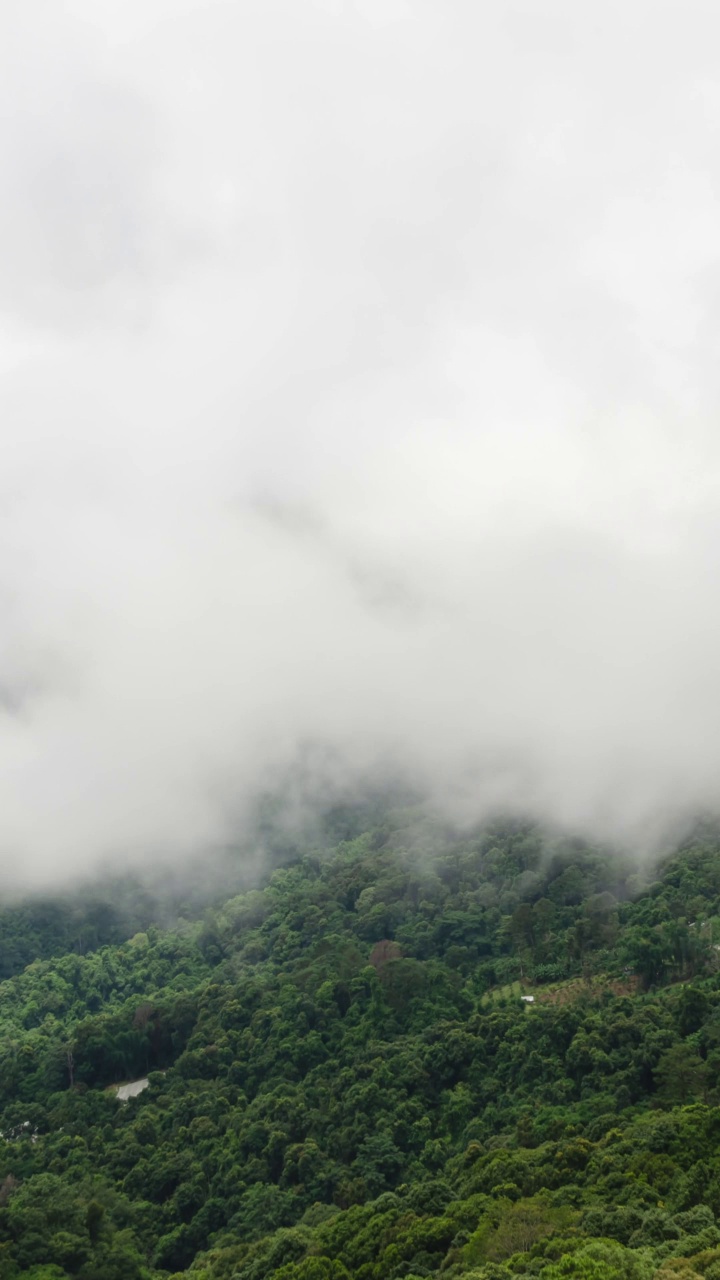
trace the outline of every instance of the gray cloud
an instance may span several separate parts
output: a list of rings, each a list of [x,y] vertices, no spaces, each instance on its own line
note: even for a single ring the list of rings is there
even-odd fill
[[[720,83],[713,62],[720,21],[711,3],[606,5],[600,12],[562,0],[485,5],[434,0],[261,0],[241,5],[203,0],[48,4],[33,0],[0,16],[0,590],[0,882],[49,883],[115,856],[168,858],[227,839],[247,797],[281,773],[309,742],[338,778],[391,760],[416,773],[458,814],[515,804],[553,820],[650,845],[685,815],[717,805],[720,451],[717,359]]]

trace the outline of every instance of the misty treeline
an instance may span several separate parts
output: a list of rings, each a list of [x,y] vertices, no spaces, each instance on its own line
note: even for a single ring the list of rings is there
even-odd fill
[[[186,1275],[194,1280],[384,1280],[437,1277],[645,1280],[720,1275],[720,841],[712,830],[698,832],[660,866],[643,869],[587,842],[551,838],[526,823],[500,823],[462,838],[418,808],[334,813],[316,846],[275,848],[276,865],[259,885],[208,905],[197,887],[162,911],[146,886],[134,881],[108,896],[6,905],[2,918],[5,971],[18,970],[0,984],[0,1280],[135,1280]],[[149,1074],[149,1088],[124,1105],[110,1086]]]
[[[152,924],[176,928],[199,917],[206,908],[219,904],[273,869],[296,859],[309,845],[327,855],[340,840],[352,838],[376,821],[394,799],[415,797],[405,788],[394,782],[390,787],[364,786],[362,799],[339,801],[320,809],[305,790],[297,803],[276,791],[262,795],[244,814],[244,840],[236,845],[211,851],[200,859],[186,859],[173,863],[150,861],[142,877],[134,867],[120,874],[98,873],[50,893],[8,897],[0,881],[0,980],[11,977],[36,960],[73,953],[83,955],[107,945],[120,944]]]

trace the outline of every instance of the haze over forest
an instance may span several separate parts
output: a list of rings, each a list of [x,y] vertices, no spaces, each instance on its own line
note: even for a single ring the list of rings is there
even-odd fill
[[[298,756],[313,763],[315,789],[401,770],[462,820],[513,808],[645,850],[717,803],[720,521],[719,368],[720,95],[717,6],[692,0],[681,4],[512,0],[494,6],[462,0],[246,0],[242,5],[201,0],[23,0],[0,11],[0,886],[52,886],[111,857],[148,863],[231,840],[250,797],[277,784]]]

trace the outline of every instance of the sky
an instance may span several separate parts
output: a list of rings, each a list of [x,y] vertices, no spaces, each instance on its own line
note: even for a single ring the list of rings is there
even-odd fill
[[[249,798],[281,779],[299,755],[318,760],[320,788],[400,767],[463,820],[510,808],[644,850],[720,800],[720,131],[719,14],[714,0],[611,0],[600,6],[560,0],[108,0],[10,0],[0,9],[0,886],[52,886],[102,865],[176,859],[236,838]]]

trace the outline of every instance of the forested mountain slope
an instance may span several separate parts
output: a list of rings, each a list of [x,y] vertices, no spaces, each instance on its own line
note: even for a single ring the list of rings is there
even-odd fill
[[[194,1280],[367,1280],[435,1276],[495,1280],[512,1275],[620,1280],[720,1275],[720,844],[714,832],[701,833],[645,877],[618,857],[577,842],[551,840],[529,826],[508,823],[464,840],[411,810],[388,814],[364,834],[276,869],[264,883],[193,919],[191,910],[165,928],[150,923],[133,936],[88,950],[94,939],[60,928],[45,936],[31,905],[5,908],[1,928],[21,958],[36,936],[53,937],[41,957],[0,984],[0,1278],[125,1280],[187,1273]],[[109,1086],[149,1074],[149,1088],[122,1105]]]

